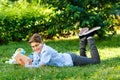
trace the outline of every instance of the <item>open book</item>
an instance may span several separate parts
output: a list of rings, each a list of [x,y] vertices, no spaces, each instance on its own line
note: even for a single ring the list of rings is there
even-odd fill
[[[26,64],[32,64],[32,59],[31,59],[27,56],[23,54],[19,53],[17,53],[15,57],[16,60],[18,64],[21,64],[19,65],[24,66]]]

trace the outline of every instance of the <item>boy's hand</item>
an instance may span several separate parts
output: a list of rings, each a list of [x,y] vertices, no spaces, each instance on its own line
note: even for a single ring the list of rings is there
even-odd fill
[[[32,64],[32,60],[28,59],[26,63],[25,64],[31,65]]]
[[[20,64],[22,66],[26,65],[25,64],[21,59],[17,59],[18,64]]]

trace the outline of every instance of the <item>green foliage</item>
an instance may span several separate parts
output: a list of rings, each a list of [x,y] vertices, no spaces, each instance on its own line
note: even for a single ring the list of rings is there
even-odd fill
[[[18,3],[10,5],[12,6],[8,5],[2,6],[5,8],[2,8],[0,13],[2,16],[0,17],[1,25],[1,30],[0,34],[2,35],[1,38],[2,38],[2,36],[5,38],[5,40],[10,41],[8,40],[13,41],[20,41],[25,38],[26,38],[27,35],[35,32],[39,32],[45,29],[43,28],[46,27],[42,24],[45,24],[47,20],[46,17],[47,16],[51,13],[50,11],[52,10],[46,8],[42,8],[44,7],[37,5],[39,6],[35,6],[35,4],[29,4],[25,2],[21,3]],[[48,9],[48,13],[47,11]],[[47,12],[47,15],[46,14]],[[41,26],[42,25],[44,26]]]
[[[59,37],[61,36],[65,37],[72,34],[74,35],[77,31],[75,31],[82,27],[87,27],[92,28],[96,26],[100,26],[102,27],[101,31],[98,32],[98,36],[102,37],[106,34],[108,33],[115,34],[116,32],[113,27],[116,25],[120,25],[119,24],[115,24],[114,21],[117,18],[113,15],[118,15],[119,13],[119,11],[117,11],[120,7],[119,4],[120,4],[119,0],[112,1],[110,0],[105,0],[107,1],[101,0],[103,1],[95,0],[51,0],[6,0],[0,2],[0,42],[8,43],[10,41],[16,41],[27,40],[30,35],[34,33],[39,33],[45,38],[52,38],[55,36]]]

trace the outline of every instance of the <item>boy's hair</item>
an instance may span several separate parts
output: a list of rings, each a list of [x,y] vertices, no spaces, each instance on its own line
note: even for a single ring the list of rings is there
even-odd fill
[[[29,43],[36,42],[41,43],[42,41],[42,40],[41,36],[37,33],[33,34],[29,40]]]

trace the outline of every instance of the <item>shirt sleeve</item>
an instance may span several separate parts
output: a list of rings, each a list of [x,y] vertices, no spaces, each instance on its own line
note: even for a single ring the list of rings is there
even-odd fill
[[[47,65],[49,62],[51,58],[51,54],[49,52],[45,51],[43,51],[41,57],[40,62],[38,64],[34,64],[30,65],[26,64],[25,67],[40,67],[44,65]]]
[[[33,53],[29,54],[31,55],[28,55],[29,58],[33,60]]]

